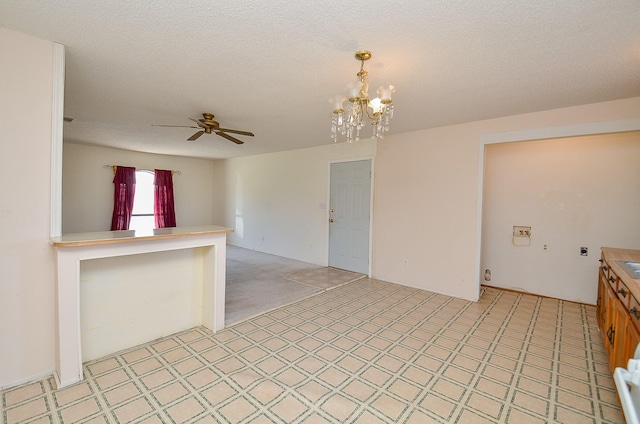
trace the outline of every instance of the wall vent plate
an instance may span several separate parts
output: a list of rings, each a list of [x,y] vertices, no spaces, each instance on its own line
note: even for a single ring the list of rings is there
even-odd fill
[[[513,246],[531,246],[531,226],[513,226]]]

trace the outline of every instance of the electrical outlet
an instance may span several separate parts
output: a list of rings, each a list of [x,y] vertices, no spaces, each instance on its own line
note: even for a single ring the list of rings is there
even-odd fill
[[[588,247],[581,247],[580,250],[580,255],[583,256],[588,256]]]
[[[409,265],[409,261],[408,259],[404,259],[403,262],[403,267],[408,267]]]

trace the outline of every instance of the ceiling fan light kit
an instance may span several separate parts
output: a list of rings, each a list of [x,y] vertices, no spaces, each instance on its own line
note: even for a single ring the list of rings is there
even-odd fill
[[[360,140],[360,131],[367,122],[373,127],[372,139],[382,139],[385,132],[389,132],[389,122],[393,115],[393,108],[392,93],[396,92],[393,85],[379,86],[377,93],[380,97],[370,99],[368,92],[368,73],[364,68],[364,61],[371,59],[371,52],[366,50],[355,52],[355,58],[361,61],[360,71],[356,74],[358,83],[348,83],[347,88],[348,97],[341,95],[336,95],[329,101],[334,107],[331,126],[331,138],[336,143],[339,133],[346,136],[347,142],[351,142]]]
[[[214,120],[214,115],[210,113],[203,113],[203,118],[188,118],[197,124],[197,126],[186,126],[164,125],[155,125],[153,126],[170,127],[193,128],[200,130],[187,139],[187,141],[194,141],[204,134],[209,134],[213,133],[237,144],[243,144],[244,142],[228,134],[229,133],[250,136],[254,136],[253,132],[224,128],[220,128],[219,122]]]

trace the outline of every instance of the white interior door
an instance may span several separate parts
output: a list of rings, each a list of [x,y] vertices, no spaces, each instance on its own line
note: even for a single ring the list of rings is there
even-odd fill
[[[344,162],[331,164],[330,181],[329,246],[329,266],[361,273],[368,274],[369,270],[370,216],[371,184],[371,160],[361,160],[363,161]]]

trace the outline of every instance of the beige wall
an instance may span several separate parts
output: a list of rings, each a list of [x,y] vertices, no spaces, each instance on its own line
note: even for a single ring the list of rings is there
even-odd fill
[[[225,194],[222,202],[225,206],[224,225],[235,228],[235,232],[229,235],[228,241],[234,245],[317,264],[324,265],[328,264],[328,200],[329,168],[331,162],[360,158],[372,158],[375,152],[375,143],[369,140],[353,144],[343,143],[333,144],[312,148],[226,160],[218,164],[216,180],[224,182]]]
[[[468,299],[477,299],[479,283],[481,222],[479,211],[481,204],[483,142],[487,140],[512,137],[519,137],[524,135],[557,134],[568,128],[572,131],[590,131],[595,127],[607,127],[606,123],[640,118],[640,97],[624,100],[546,111],[389,136],[379,144],[376,155],[373,233],[374,237],[373,274],[376,278]],[[409,267],[403,267],[404,258],[409,259]]]
[[[106,355],[201,325],[202,321],[204,249],[179,249],[167,251],[81,261],[80,290],[80,317],[82,352],[82,360],[86,362]]]
[[[167,169],[180,170],[182,175],[173,175],[177,225],[182,226],[217,224],[213,212],[216,194],[212,187],[214,179],[214,161],[209,160],[152,154],[99,147],[65,143],[63,153],[63,201],[62,205],[63,233],[106,231],[110,230],[111,218],[113,207],[113,171],[109,168],[104,168],[104,164],[113,164],[151,170],[156,169]]]
[[[0,237],[0,388],[20,383],[36,376],[51,374],[55,364],[55,269],[54,252],[49,243],[51,173],[51,128],[53,73],[53,43],[0,28],[0,55],[2,62],[0,69],[0,153],[2,160],[0,188],[2,195],[0,202],[0,216],[3,226]],[[39,125],[32,124],[35,118]]]
[[[478,134],[473,132],[469,125],[461,125],[393,136],[378,145],[375,172],[373,271],[375,278],[469,299],[474,299],[476,293],[473,269],[475,254],[478,163]],[[402,266],[406,258],[410,266]]]
[[[640,248],[640,160],[640,132],[625,133],[524,142],[487,145],[485,164],[482,242],[482,269],[491,269],[491,280],[486,284],[591,304],[596,302],[598,262],[602,245],[626,248]],[[514,245],[512,234],[514,224],[532,226],[532,236],[528,245]],[[580,256],[582,246],[589,248],[588,256]]]

